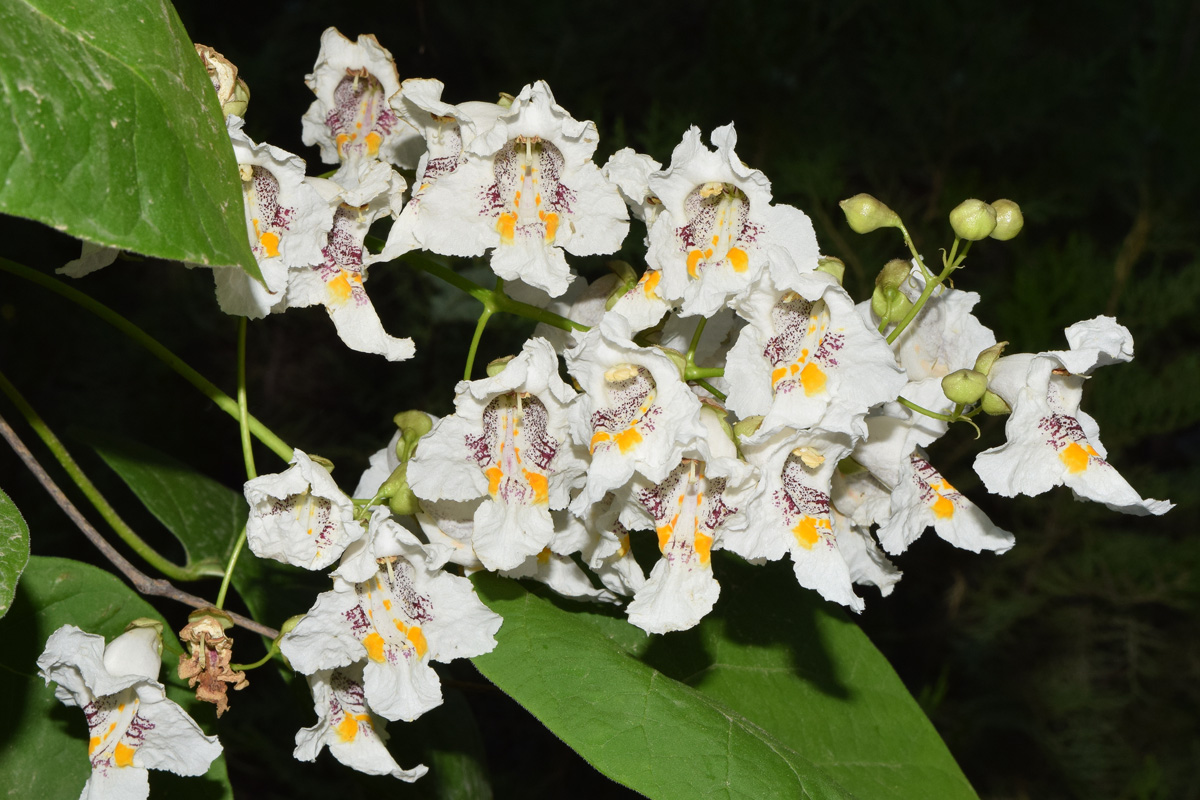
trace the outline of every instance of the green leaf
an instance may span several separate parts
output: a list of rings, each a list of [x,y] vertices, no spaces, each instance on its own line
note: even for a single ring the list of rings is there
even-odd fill
[[[211,731],[211,710],[201,706],[174,675],[177,658],[168,648],[180,648],[163,617],[112,574],[92,566],[67,559],[32,556],[21,582],[10,614],[0,622],[0,637],[6,643],[0,650],[0,667],[5,675],[5,712],[0,718],[0,784],[9,795],[34,798],[77,798],[90,772],[87,750],[88,731],[81,710],[61,705],[37,673],[36,661],[51,633],[64,624],[73,624],[88,632],[103,635],[109,640],[123,632],[125,624],[138,617],[151,617],[164,623],[164,663],[168,695]],[[216,760],[205,777],[185,778],[151,770],[151,795],[212,799],[233,797],[223,756]]]
[[[483,573],[474,578],[483,602],[505,617],[494,652],[472,659],[481,673],[533,713],[538,719],[600,771],[618,782],[656,799],[718,796],[759,798],[783,795],[810,798],[848,798],[853,796],[799,752],[729,707],[637,660],[622,642],[604,635],[587,616],[596,616],[574,606],[570,612],[506,579]],[[609,622],[629,628],[618,619]]]
[[[174,458],[149,447],[113,437],[92,437],[94,448],[146,507],[183,545],[190,565],[206,565],[216,574],[221,574],[248,516],[248,507],[242,494],[196,471]],[[232,578],[232,585],[245,602],[253,617],[267,624],[277,625],[289,617],[307,611],[316,594],[327,589],[328,580],[324,576],[273,561],[257,559],[247,548],[243,548]]]
[[[726,796],[779,796],[798,791],[797,783],[819,777],[821,788],[836,787],[859,798],[973,798],[977,797],[933,727],[885,659],[845,615],[796,585],[788,563],[751,566],[735,559],[718,557],[714,564],[723,589],[715,611],[693,630],[652,638],[616,616],[546,598],[496,577],[476,577],[480,597],[505,618],[496,651],[474,660],[481,671],[605,774],[653,797]],[[781,752],[803,757],[794,777],[779,769],[773,754],[736,752],[734,731],[756,731]],[[730,721],[726,728],[710,725],[702,737],[690,720],[714,708]],[[726,769],[742,769],[726,790]]]
[[[11,605],[19,579],[29,559],[30,547],[28,527],[16,506],[4,492],[0,489],[0,618],[4,617]]]
[[[67,0],[14,0],[5,3],[0,33],[0,211],[36,219],[77,237],[151,256],[217,266],[240,266],[256,278],[260,274],[247,240],[235,160],[210,81],[172,5],[164,0],[126,0],[120,3],[74,2]]]

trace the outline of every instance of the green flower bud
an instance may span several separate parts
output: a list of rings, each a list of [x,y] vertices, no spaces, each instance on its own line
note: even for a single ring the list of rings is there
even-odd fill
[[[969,199],[961,203],[950,212],[949,219],[956,236],[969,241],[977,241],[989,236],[996,227],[997,221],[997,214],[994,208],[988,204],[976,199]]]
[[[756,415],[741,420],[733,425],[733,431],[738,438],[745,438],[754,434],[761,425],[765,417],[762,415]]]
[[[310,460],[324,468],[327,472],[332,473],[334,469],[334,463],[328,459],[317,455],[310,454]]]
[[[896,288],[886,288],[876,287],[872,294],[871,305],[872,311],[882,320],[898,321],[902,319],[912,307],[912,302]]]
[[[515,357],[510,355],[496,359],[488,363],[486,369],[486,373],[489,378],[499,375],[507,365]]]
[[[505,92],[501,92],[496,104],[504,108],[510,108],[515,100],[515,96]]]
[[[967,405],[979,401],[987,390],[987,376],[972,369],[960,369],[943,377],[941,383],[945,395],[948,399],[957,404]]]
[[[1011,408],[1000,396],[989,390],[985,392],[982,398],[981,405],[984,413],[993,416],[1003,416],[1011,413]]]
[[[395,414],[393,418],[394,423],[401,432],[401,437],[396,446],[396,455],[400,462],[406,462],[412,455],[420,438],[430,431],[432,427],[432,420],[427,413],[417,410],[409,410]]]
[[[400,464],[379,490],[378,495],[387,500],[389,508],[393,514],[400,516],[415,515],[419,509],[419,502],[409,486],[406,473],[407,461]]]
[[[897,214],[879,200],[868,194],[861,193],[838,203],[845,215],[848,223],[855,232],[863,234],[882,228],[899,227],[901,223]]]
[[[986,376],[990,374],[990,371],[995,362],[1001,355],[1008,342],[1000,342],[981,352],[977,358],[974,366],[974,370]]]
[[[296,628],[299,623],[306,615],[301,614],[289,618],[281,625],[280,630],[279,638],[275,639],[276,645],[282,637]]]
[[[908,278],[911,271],[911,263],[903,259],[893,259],[888,262],[876,277],[875,282],[876,287],[887,289],[898,289]]]
[[[995,210],[997,221],[996,227],[990,235],[993,239],[1004,241],[1014,238],[1023,228],[1023,215],[1017,203],[1006,199],[995,200],[991,205]]]
[[[839,258],[827,256],[823,256],[818,259],[817,271],[821,271],[833,276],[840,286],[843,282],[845,269],[845,263]]]
[[[656,349],[672,361],[678,369],[681,379],[685,378],[687,366],[687,361],[685,355],[677,350],[656,345]]]

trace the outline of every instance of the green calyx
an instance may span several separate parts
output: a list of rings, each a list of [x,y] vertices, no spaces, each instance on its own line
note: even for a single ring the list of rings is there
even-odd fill
[[[1024,222],[1023,215],[1018,204],[1010,200],[1000,199],[990,204],[996,213],[996,226],[989,236],[995,240],[1005,241],[1012,239],[1022,230]]]
[[[997,226],[997,212],[992,206],[977,199],[969,199],[964,201],[951,211],[949,216],[950,222],[956,236],[967,241],[977,241],[989,237]]]
[[[987,390],[987,375],[971,369],[960,369],[943,377],[941,383],[945,396],[955,404],[968,405],[978,402],[983,396]]]

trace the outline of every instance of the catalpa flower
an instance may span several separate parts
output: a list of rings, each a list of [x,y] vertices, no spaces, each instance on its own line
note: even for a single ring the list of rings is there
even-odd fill
[[[304,81],[317,96],[302,119],[302,140],[305,145],[319,145],[324,163],[336,163],[354,158],[380,159],[404,168],[412,168],[423,147],[423,142],[415,129],[399,119],[387,100],[402,89],[393,57],[372,35],[362,35],[353,43],[332,26],[322,33],[320,52],[313,71]]]
[[[1105,459],[1106,452],[1099,438],[1099,428],[1094,419],[1079,409],[1084,382],[1094,369],[1109,364],[1133,359],[1132,335],[1112,318],[1103,316],[1073,325],[1065,330],[1070,350],[1008,356],[997,360],[989,375],[989,388],[1013,409],[1005,428],[1007,442],[978,455],[973,466],[990,492],[1009,497],[1019,494],[1034,496],[1064,484],[1078,497],[1100,502],[1112,510],[1139,515],[1161,515],[1174,506],[1168,501],[1143,499]]]
[[[599,326],[584,334],[579,344],[564,355],[568,370],[584,391],[571,410],[571,433],[577,443],[587,446],[592,457],[584,487],[572,502],[571,511],[581,515],[609,491],[625,485],[637,471],[654,483],[661,481],[680,464],[685,447],[705,436],[699,401],[682,380],[678,368],[666,355],[652,349],[639,347],[631,341],[628,323],[620,316],[606,315]]]
[[[263,475],[246,482],[244,492],[251,511],[246,525],[247,542],[252,552],[260,558],[269,558],[312,570],[324,569],[340,557],[347,546],[363,535],[363,528],[354,518],[354,502],[340,490],[326,469],[315,463],[303,451],[295,450],[291,461],[292,467],[282,473]]]
[[[694,449],[662,481],[654,482],[636,476],[628,490],[631,502],[622,503],[621,524],[630,529],[653,526],[662,556],[627,608],[630,622],[653,634],[692,628],[711,610],[721,590],[712,572],[711,551],[726,539],[745,530],[746,516],[738,513],[755,489],[756,472],[738,457],[733,442],[721,428],[715,411],[707,407],[703,415],[708,431],[706,455]]]
[[[836,506],[836,499],[830,508],[830,514],[834,539],[840,554],[847,564],[851,581],[856,585],[872,585],[879,589],[882,596],[890,595],[903,574],[885,556],[870,533],[869,526],[861,526],[848,516],[841,513]],[[835,471],[832,483],[831,499],[838,498],[840,473]]]
[[[790,553],[799,585],[818,591],[824,598],[847,606],[857,613],[863,609],[863,601],[853,591],[850,569],[838,543],[834,529],[830,498],[833,475],[840,460],[851,452],[851,440],[848,435],[817,430],[799,432],[787,429],[771,432],[764,429],[751,438],[743,440],[742,449],[750,463],[758,467],[761,475],[757,499],[747,504],[747,527],[739,536],[726,537],[723,547],[748,559],[777,560]]]
[[[803,289],[780,291],[766,286],[750,294],[738,310],[749,322],[730,351],[724,377],[729,383],[728,407],[742,418],[765,414],[763,429],[819,427],[861,436],[865,434],[863,418],[870,407],[894,399],[905,385],[905,377],[885,340],[862,321],[846,291],[825,273],[815,273],[800,280]]]
[[[455,414],[437,421],[432,431],[423,438],[407,472],[411,489],[421,499],[465,501],[486,496],[475,512],[472,547],[485,566],[492,570],[512,570],[547,546],[554,532],[549,510],[566,507],[570,490],[587,470],[583,458],[576,453],[568,431],[567,406],[576,395],[558,376],[558,359],[552,346],[544,339],[534,338],[494,378],[458,384]]]
[[[625,148],[613,154],[602,168],[602,172],[609,181],[617,186],[623,199],[636,217],[644,222],[649,230],[662,207],[662,202],[650,191],[649,178],[661,170],[661,164],[649,156],[638,153],[630,148]]]
[[[318,671],[307,677],[319,721],[315,725],[297,732],[294,756],[299,761],[314,761],[321,750],[328,747],[332,755],[341,763],[363,773],[375,775],[389,775],[408,783],[414,782],[427,773],[428,769],[423,763],[409,770],[400,767],[385,746],[388,739],[384,721],[372,712],[366,701],[363,685],[363,664],[358,663],[344,668]]]
[[[334,208],[305,178],[306,166],[303,159],[267,144],[256,144],[242,131],[243,119],[231,115],[226,121],[239,166],[249,241],[265,282],[260,283],[239,269],[219,268],[214,271],[218,302],[224,312],[254,319],[263,317],[283,303],[290,268],[303,268],[322,262],[322,252],[334,220]]]
[[[682,315],[710,316],[732,298],[741,296],[758,285],[764,274],[770,274],[777,286],[793,290],[796,277],[816,269],[819,252],[811,220],[796,208],[771,205],[770,182],[762,172],[744,166],[734,151],[736,135],[732,124],[716,129],[712,135],[715,153],[704,146],[699,128],[691,127],[673,153],[670,168],[648,177],[649,193],[661,200],[661,209],[649,230],[648,263],[662,271],[661,296],[670,301],[682,301]]]
[[[440,681],[429,663],[479,655],[493,650],[501,619],[478,600],[468,579],[428,568],[426,550],[414,535],[389,518],[387,508],[376,507],[367,536],[350,547],[334,576],[334,590],[320,594],[314,606],[280,642],[280,649],[297,671],[307,675],[367,660],[362,676],[366,702],[374,711],[389,720],[411,720],[442,703]]]
[[[521,280],[556,297],[563,293],[573,278],[563,253],[590,255],[610,253],[618,249],[628,229],[627,212],[618,192],[591,160],[598,140],[594,123],[576,121],[555,101],[547,84],[540,82],[524,88],[510,108],[488,131],[479,133],[466,147],[467,160],[424,191],[419,209],[440,224],[426,224],[422,242],[425,248],[444,255],[479,256],[490,248],[492,270],[504,280]]]
[[[55,696],[66,705],[83,708],[89,730],[88,749],[92,772],[81,794],[81,800],[142,800],[149,796],[148,769],[161,769],[185,776],[203,775],[223,750],[215,737],[207,736],[184,710],[166,698],[164,686],[156,680],[161,666],[159,631],[149,627],[133,628],[106,645],[103,636],[86,633],[71,624],[55,630],[38,660],[39,674],[48,682],[56,682]]]

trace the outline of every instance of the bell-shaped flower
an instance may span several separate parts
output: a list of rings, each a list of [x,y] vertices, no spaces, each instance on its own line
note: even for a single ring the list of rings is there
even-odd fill
[[[354,518],[354,503],[338,487],[326,469],[313,461],[302,451],[294,450],[290,468],[281,473],[263,475],[246,482],[244,492],[251,511],[246,525],[247,543],[255,556],[273,559],[311,570],[323,570],[340,557],[348,545],[363,536],[363,528]]]
[[[742,442],[743,452],[750,463],[758,467],[761,475],[757,497],[747,505],[747,528],[741,535],[726,537],[723,547],[749,559],[777,560],[790,553],[796,578],[801,586],[818,591],[825,599],[845,605],[857,613],[864,608],[863,601],[853,592],[851,571],[834,530],[830,498],[833,476],[838,464],[852,449],[849,435],[818,430],[798,431],[783,429],[773,432],[761,428],[758,434]]]
[[[734,152],[736,135],[732,124],[713,130],[712,139],[717,151],[711,151],[703,144],[699,128],[691,127],[673,152],[671,165],[664,171],[648,176],[649,192],[661,201],[661,209],[649,230],[648,263],[662,271],[661,295],[669,301],[682,301],[682,314],[708,316],[731,300],[758,286],[765,274],[770,274],[777,286],[792,289],[797,277],[816,269],[819,251],[813,226],[807,216],[793,207],[771,205],[770,182],[763,173],[745,166]]]
[[[856,446],[852,457],[890,492],[888,508],[877,516],[879,541],[888,553],[900,554],[930,526],[943,539],[957,547],[975,552],[986,550],[1002,553],[1013,547],[1014,535],[993,524],[984,512],[958,491],[931,465],[923,448],[945,432],[947,423],[916,412],[897,403],[890,403],[867,418],[868,437]],[[909,384],[906,397],[914,403],[939,413],[949,413],[954,405],[943,394],[939,378],[929,378]]]
[[[239,166],[249,241],[264,280],[262,284],[237,268],[219,268],[214,271],[217,297],[223,312],[260,319],[282,304],[290,270],[320,263],[334,217],[334,208],[305,177],[306,165],[302,159],[268,144],[255,144],[242,130],[243,118],[231,116],[225,119]]]
[[[700,416],[700,402],[682,380],[678,367],[664,353],[632,343],[628,323],[620,316],[606,315],[600,325],[583,336],[579,345],[565,353],[567,368],[584,392],[571,409],[571,433],[576,442],[588,448],[592,456],[584,488],[571,503],[571,512],[581,515],[609,491],[623,486],[637,471],[654,484],[662,481],[680,464],[685,447],[706,435]]]
[[[324,306],[344,344],[356,351],[382,355],[391,362],[412,358],[415,350],[412,339],[392,337],[384,329],[381,321],[365,290],[366,268],[364,241],[372,223],[383,215],[395,213],[401,204],[399,198],[405,187],[403,178],[386,164],[358,159],[344,165],[331,180],[310,180],[336,208],[320,259],[310,267],[291,271],[285,299],[289,307]]]
[[[636,284],[621,295],[610,309],[611,313],[622,316],[628,321],[631,331],[636,332],[655,326],[671,309],[672,305],[664,299],[659,291],[662,275],[661,271],[647,268]]]
[[[990,492],[1009,497],[1019,494],[1036,496],[1056,486],[1067,485],[1078,498],[1100,502],[1113,510],[1138,515],[1161,515],[1174,506],[1171,502],[1142,498],[1107,460],[1095,419],[1079,409],[1084,381],[1096,367],[1133,359],[1132,335],[1112,318],[1103,316],[1073,325],[1065,330],[1070,350],[1008,356],[997,360],[989,375],[989,389],[1003,399],[1012,410],[1005,427],[1007,442],[978,455],[973,466]]]
[[[407,472],[410,487],[420,499],[464,501],[487,496],[475,511],[472,548],[489,570],[512,570],[550,544],[554,527],[549,510],[564,508],[569,501],[569,492],[586,471],[586,464],[569,438],[567,407],[576,393],[558,377],[558,359],[551,344],[542,338],[528,339],[521,353],[492,378],[460,383],[456,391],[456,414],[440,419],[422,440]]]
[[[342,667],[367,659],[362,676],[366,701],[375,712],[388,719],[409,721],[442,703],[440,680],[429,663],[479,655],[493,649],[501,618],[481,604],[469,580],[428,567],[426,550],[416,537],[390,518],[386,508],[376,507],[367,535],[348,548],[334,577],[334,590],[320,594],[314,606],[280,642],[280,648],[295,669],[303,674]]]
[[[479,256],[491,248],[491,268],[501,279],[521,280],[556,297],[564,293],[572,277],[563,251],[579,256],[612,253],[620,247],[628,228],[627,210],[615,186],[608,182],[591,159],[599,140],[593,123],[576,121],[555,101],[547,84],[539,82],[523,89],[510,108],[486,133],[480,133],[467,146],[467,160],[424,191],[419,209],[439,224],[426,224],[421,242],[425,248],[444,255]]]
[[[302,141],[306,146],[319,145],[323,162],[332,164],[355,158],[380,159],[404,168],[412,168],[423,149],[423,142],[415,128],[400,120],[387,100],[402,89],[394,60],[389,51],[382,47],[373,35],[361,35],[353,43],[332,26],[322,33],[320,50],[313,72],[305,77],[305,82],[317,97],[302,118]]]
[[[866,433],[863,418],[870,407],[895,399],[907,381],[885,339],[864,323],[844,289],[825,273],[816,273],[801,278],[802,291],[779,291],[767,286],[750,294],[738,311],[748,322],[730,351],[724,376],[730,388],[727,406],[742,418],[764,414],[763,429],[819,427],[860,436]]]
[[[570,513],[556,516],[556,534],[551,547],[561,554],[579,553],[582,560],[606,588],[615,595],[632,596],[644,585],[647,578],[631,552],[629,531],[618,521],[621,505],[612,493],[608,493],[600,502],[592,505],[581,515]]]
[[[746,527],[746,516],[739,513],[754,492],[757,474],[746,462],[739,460],[732,439],[722,430],[715,410],[707,406],[703,414],[708,432],[705,453],[689,448],[684,459],[663,480],[654,482],[637,475],[627,490],[630,501],[623,504],[620,523],[628,529],[654,527],[662,556],[627,608],[630,622],[653,634],[692,628],[713,608],[721,590],[712,570],[711,552],[726,539],[740,535]]]
[[[89,728],[88,749],[92,772],[80,796],[82,800],[143,800],[149,796],[148,769],[160,769],[187,776],[203,775],[223,750],[215,737],[207,736],[181,707],[166,698],[164,686],[157,679],[161,665],[159,632],[154,628],[134,627],[106,645],[103,636],[89,634],[72,625],[64,625],[51,635],[44,651],[37,661],[39,673],[48,683],[56,682],[55,696],[66,705],[82,708]]]
[[[408,783],[415,782],[429,770],[423,763],[411,769],[400,768],[386,747],[388,737],[383,720],[372,712],[366,700],[363,684],[363,664],[357,663],[347,667],[318,671],[307,677],[319,721],[314,726],[297,731],[294,756],[297,760],[312,762],[326,746],[339,762],[360,772],[373,775],[389,775]]]
[[[662,203],[651,191],[649,184],[650,176],[662,170],[661,164],[648,155],[638,153],[630,148],[625,148],[613,154],[602,168],[602,172],[609,181],[617,186],[623,199],[636,217],[644,222],[648,232],[662,207]]]
[[[879,589],[882,596],[889,596],[902,575],[901,571],[885,556],[871,535],[869,526],[861,526],[850,517],[841,513],[835,504],[839,494],[840,472],[835,471],[832,481],[830,515],[835,543],[849,570],[851,581],[856,585],[872,585]]]

